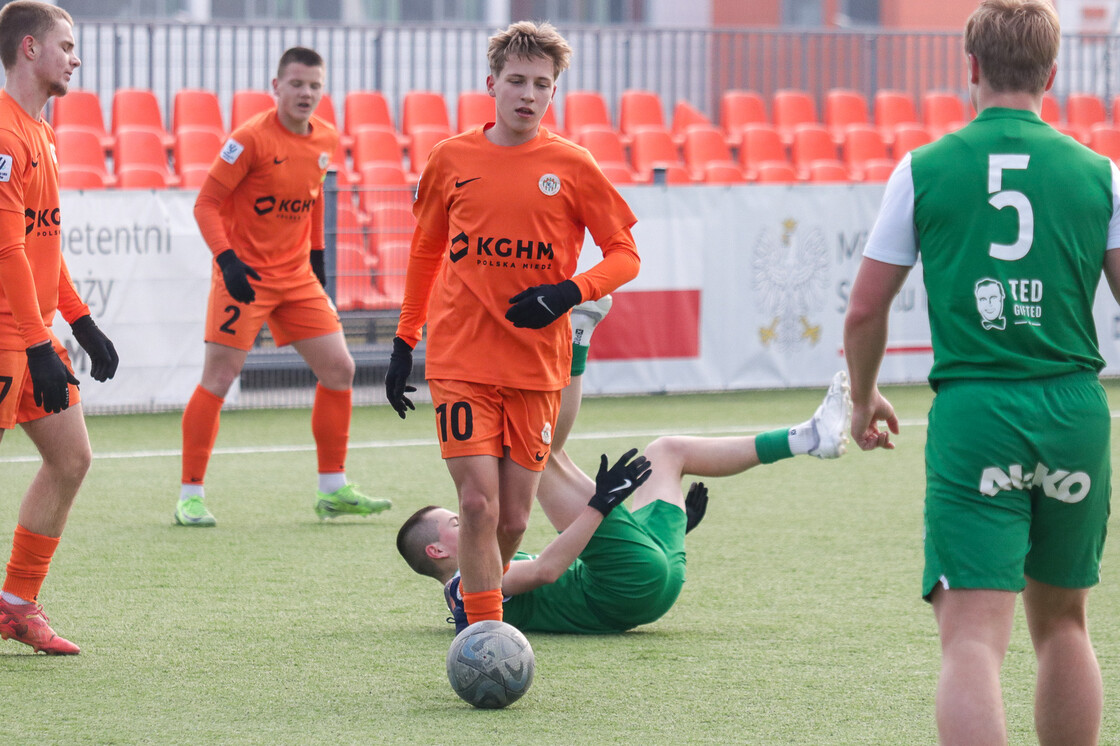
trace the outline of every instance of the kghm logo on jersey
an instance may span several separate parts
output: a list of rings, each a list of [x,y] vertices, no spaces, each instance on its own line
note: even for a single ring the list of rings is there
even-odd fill
[[[554,256],[551,242],[535,241],[531,239],[513,239],[502,237],[477,237],[473,239],[464,232],[460,232],[450,240],[449,258],[452,263],[457,263],[473,251],[477,265],[498,268],[541,270],[551,269]]]
[[[300,199],[296,198],[278,199],[273,196],[263,196],[254,201],[253,208],[257,215],[262,216],[275,212],[277,218],[291,220],[299,220],[306,214],[311,212],[317,200],[311,199]]]
[[[561,182],[558,176],[551,173],[547,173],[540,177],[538,184],[541,192],[547,196],[553,196],[559,193],[561,186]]]
[[[39,210],[30,207],[25,209],[25,216],[27,223],[24,234],[30,236],[34,232],[34,236],[41,237],[56,236],[60,235],[61,216],[59,207],[48,208]]]

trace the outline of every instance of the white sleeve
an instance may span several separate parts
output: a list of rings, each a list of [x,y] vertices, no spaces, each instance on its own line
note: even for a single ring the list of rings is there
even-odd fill
[[[918,256],[918,245],[916,228],[914,222],[914,187],[911,166],[911,157],[908,152],[896,166],[887,183],[878,216],[867,240],[863,255],[881,262],[903,266],[915,266]]]
[[[1108,234],[1107,249],[1113,249],[1120,248],[1120,170],[1115,163],[1110,161],[1111,174],[1112,178],[1113,212],[1109,225]]]

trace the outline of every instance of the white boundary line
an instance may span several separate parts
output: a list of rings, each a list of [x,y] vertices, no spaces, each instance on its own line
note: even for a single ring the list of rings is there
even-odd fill
[[[671,431],[660,430],[627,430],[573,433],[569,439],[573,441],[600,440],[630,438],[654,438],[664,435],[714,436],[719,435],[740,435],[763,432],[789,426],[783,425],[761,425],[733,428],[684,428]],[[215,448],[213,452],[214,456],[225,455],[314,452],[315,448],[313,443],[304,444]],[[349,451],[364,450],[437,446],[434,437],[421,439],[380,440],[349,443]],[[111,460],[180,457],[181,449],[153,449],[143,450],[94,453],[94,460]],[[0,457],[0,464],[33,463],[40,461],[40,456],[34,455]],[[902,427],[926,427],[927,419],[900,420]],[[1113,418],[1120,417],[1120,412],[1113,412]]]

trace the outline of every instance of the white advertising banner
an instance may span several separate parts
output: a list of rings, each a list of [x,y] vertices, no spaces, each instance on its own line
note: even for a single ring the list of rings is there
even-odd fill
[[[614,308],[595,333],[584,385],[588,393],[624,394],[826,385],[835,371],[843,367],[842,331],[850,290],[882,193],[882,185],[629,187],[622,190],[639,219],[633,231],[643,260],[639,277],[614,293]],[[204,348],[202,338],[211,263],[192,214],[194,191],[65,191],[62,196],[63,253],[80,294],[119,352],[121,364],[114,380],[99,385],[88,377],[88,360],[59,316],[54,330],[68,347],[87,405],[95,407],[175,408],[184,406],[201,377]],[[883,382],[923,382],[932,363],[925,293],[919,264],[911,274],[893,306]],[[1095,313],[1107,374],[1120,375],[1120,311],[1103,281]],[[601,254],[588,237],[579,265],[582,271],[598,260]]]
[[[673,392],[826,385],[835,371],[845,367],[842,348],[843,322],[854,277],[882,195],[882,185],[825,185],[787,186],[751,185],[730,187],[694,186],[683,188],[641,187],[622,190],[639,220],[633,231],[643,262],[638,278],[614,293],[614,307],[595,335],[583,388],[590,393]],[[912,272],[893,305],[882,382],[924,382],[932,362],[926,298],[919,264]],[[1120,315],[1108,287],[1102,283],[1095,312],[1107,374],[1120,374]],[[588,238],[581,257],[581,272],[600,259],[601,253]],[[681,295],[696,295],[696,314]],[[642,343],[649,334],[661,336],[656,344]],[[658,308],[668,306],[672,313],[658,315]]]
[[[166,191],[64,191],[61,198],[63,255],[79,293],[90,308],[93,319],[113,341],[121,362],[114,379],[100,384],[89,378],[89,359],[74,340],[61,314],[56,315],[54,330],[66,346],[81,384],[81,396],[90,408],[123,406],[169,408],[184,406],[201,377],[204,350],[203,329],[210,274],[209,251],[201,237],[193,216],[194,192]]]

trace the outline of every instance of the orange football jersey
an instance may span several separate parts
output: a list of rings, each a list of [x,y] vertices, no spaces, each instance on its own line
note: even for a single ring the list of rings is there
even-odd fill
[[[18,273],[11,270],[3,285],[16,297],[11,298],[0,288],[0,349],[23,349],[46,340],[56,311],[61,303],[64,317],[71,322],[90,311],[78,296],[61,255],[61,217],[58,170],[53,129],[40,118],[33,118],[5,91],[0,91],[0,257],[8,267],[8,261],[18,261],[17,253],[24,252],[33,280],[33,286],[11,286]]]
[[[339,140],[336,130],[317,116],[311,116],[311,132],[307,136],[293,133],[281,125],[275,107],[252,118],[231,134],[210,169],[209,175],[232,191],[221,207],[221,217],[232,248],[241,260],[257,271],[266,281],[306,274],[311,246],[312,214],[317,202],[322,199],[322,183]]]
[[[608,241],[637,222],[635,216],[586,150],[543,129],[535,139],[516,147],[492,145],[480,127],[441,142],[433,149],[420,181],[414,211],[419,225],[409,262],[409,277],[398,332],[406,341],[415,342],[425,321],[429,324],[425,364],[427,378],[460,380],[533,390],[557,390],[570,379],[571,328],[564,317],[539,330],[515,328],[505,317],[510,298],[530,287],[573,279],[580,288],[584,300],[597,299],[636,275],[639,263],[632,241]],[[626,255],[619,263],[605,261],[578,277],[574,276],[586,229],[605,254]]]

